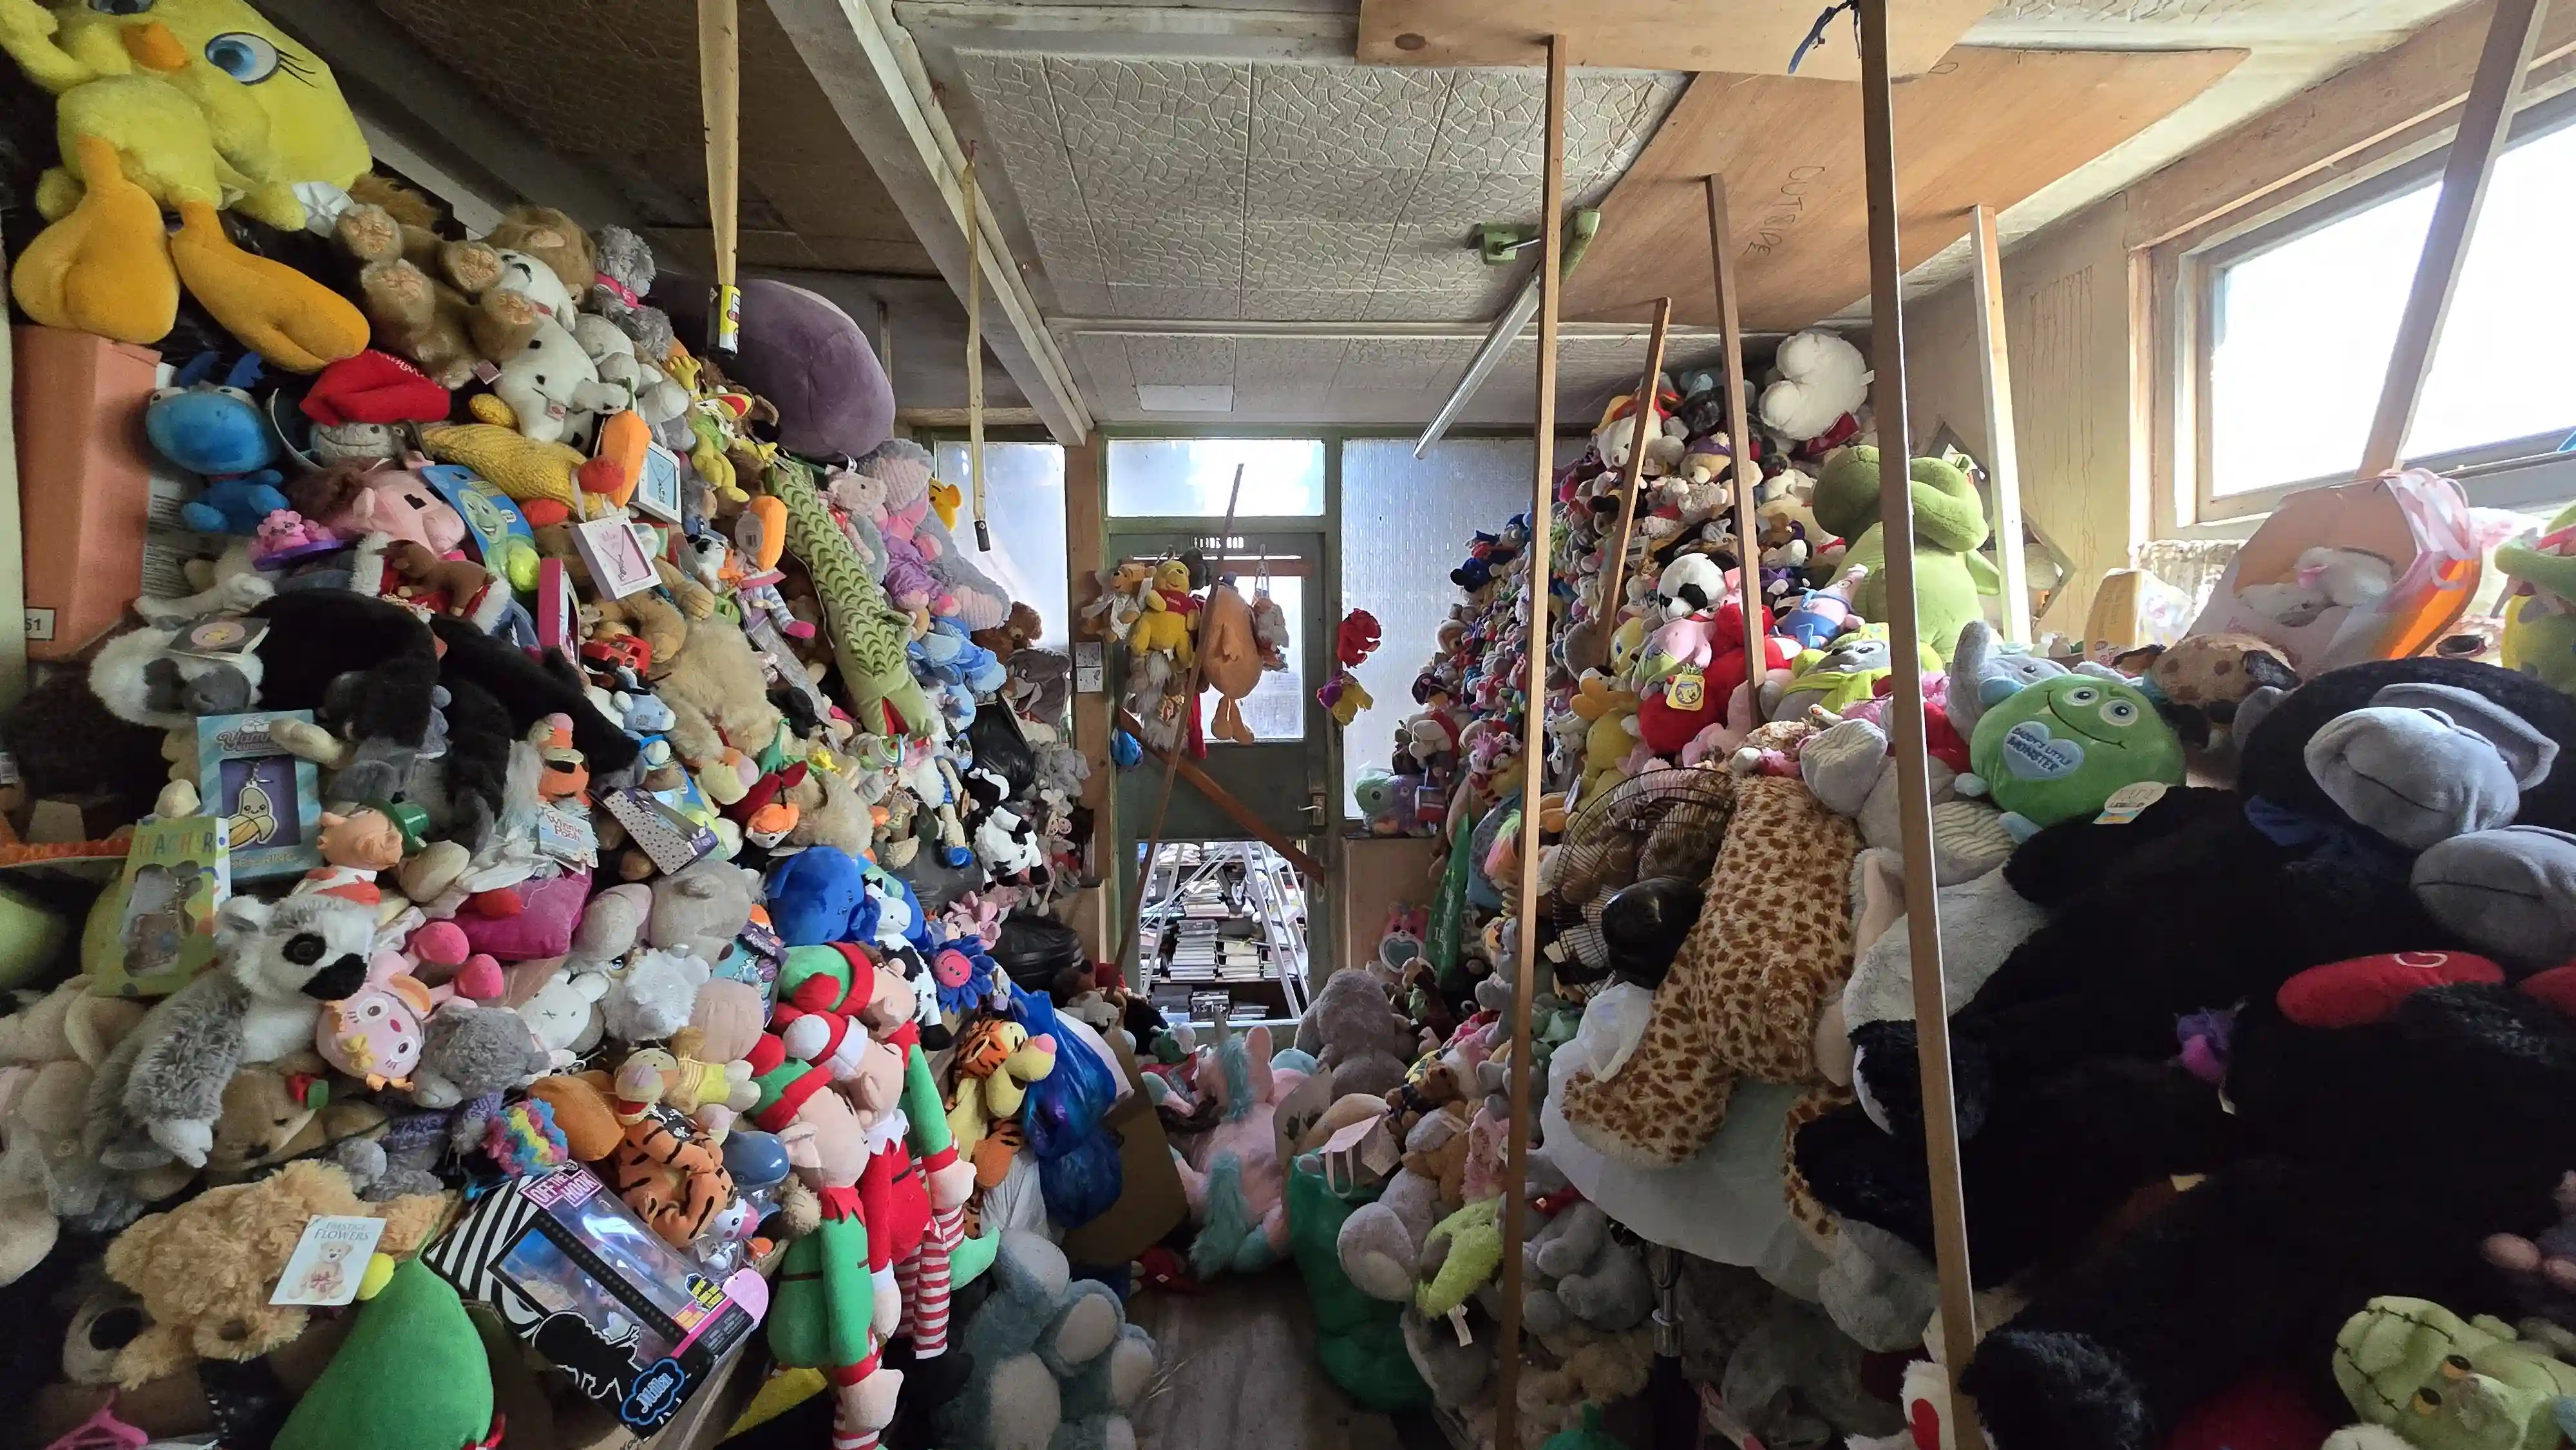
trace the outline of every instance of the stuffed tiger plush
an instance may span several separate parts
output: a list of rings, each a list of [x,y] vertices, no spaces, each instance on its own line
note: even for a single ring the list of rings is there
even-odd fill
[[[593,1165],[605,1182],[666,1244],[685,1249],[735,1197],[735,1186],[715,1153],[687,1132],[685,1121],[658,1108],[647,1112],[627,1127],[624,1137],[609,1157]]]

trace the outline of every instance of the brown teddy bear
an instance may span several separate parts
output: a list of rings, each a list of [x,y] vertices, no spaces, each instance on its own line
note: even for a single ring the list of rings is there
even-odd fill
[[[511,208],[481,241],[493,249],[522,252],[547,264],[560,277],[573,300],[586,299],[597,278],[597,251],[592,237],[566,213],[552,208],[524,205]]]
[[[396,182],[369,175],[352,186],[354,205],[335,222],[334,236],[356,265],[360,306],[370,322],[374,345],[410,360],[440,385],[454,390],[471,381],[479,362],[524,348],[534,333],[539,308],[519,293],[493,290],[504,271],[494,243],[445,241],[434,229],[439,217],[427,199]]]
[[[408,601],[443,595],[446,601],[444,613],[482,623],[482,614],[500,612],[488,607],[492,602],[507,603],[506,594],[496,602],[486,591],[497,577],[481,565],[469,561],[445,559],[414,540],[393,540],[384,550],[386,568],[410,583],[394,592]]]
[[[325,1067],[319,1057],[307,1054],[309,1062],[250,1065],[238,1070],[225,1088],[206,1167],[208,1182],[219,1185],[240,1182],[257,1169],[321,1153],[345,1139],[380,1137],[389,1115],[383,1108],[361,1099],[332,1101],[318,1075]]]
[[[1014,601],[1003,625],[994,628],[974,631],[970,637],[972,642],[992,652],[998,660],[1006,662],[1021,648],[1035,645],[1044,632],[1042,618],[1027,604]]]
[[[172,1210],[141,1218],[110,1243],[104,1260],[109,1276],[136,1292],[152,1323],[117,1353],[116,1376],[121,1384],[138,1386],[188,1367],[201,1359],[254,1360],[299,1337],[309,1324],[308,1309],[268,1303],[309,1220],[316,1216],[370,1216],[387,1220],[376,1251],[399,1257],[417,1252],[447,1219],[455,1195],[423,1193],[374,1204],[359,1199],[341,1168],[312,1161],[296,1161],[258,1182],[214,1188]]]

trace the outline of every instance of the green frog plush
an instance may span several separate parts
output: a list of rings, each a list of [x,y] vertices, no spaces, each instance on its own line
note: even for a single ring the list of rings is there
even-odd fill
[[[2576,1395],[2576,1369],[2517,1339],[2513,1328],[2487,1315],[2465,1321],[2436,1303],[2419,1299],[2380,1296],[2347,1321],[2337,1337],[2332,1373],[2361,1421],[2391,1430],[2416,1450],[2552,1450],[2564,1442],[2560,1416],[2569,1396]]]
[[[1974,774],[1960,777],[1955,786],[1963,796],[1985,792],[2005,813],[2004,826],[2020,841],[2047,825],[2104,810],[2124,788],[2151,783],[2176,787],[2185,780],[2185,759],[2180,740],[2145,694],[2123,681],[2080,671],[2039,680],[1984,706],[1968,745]],[[2154,797],[2137,800],[2139,809]]]
[[[2576,505],[2553,518],[2546,534],[2521,537],[2497,548],[2496,566],[2513,581],[2514,588],[2503,607],[2504,625],[2500,643],[2501,662],[2507,667],[2534,676],[2562,692],[2576,694]]]
[[[2000,593],[2000,577],[1994,562],[1977,551],[1988,541],[1988,525],[1974,483],[1960,468],[1940,459],[1914,458],[1910,467],[1915,536],[1915,584],[1919,639],[1944,659],[1950,655],[1962,627],[1982,614],[1978,596]],[[1816,483],[1812,508],[1821,525],[1851,542],[1842,567],[1867,565],[1868,574],[1856,585],[1849,604],[1865,620],[1888,619],[1884,544],[1880,524],[1880,459],[1876,446],[1856,445],[1839,450],[1827,461]]]

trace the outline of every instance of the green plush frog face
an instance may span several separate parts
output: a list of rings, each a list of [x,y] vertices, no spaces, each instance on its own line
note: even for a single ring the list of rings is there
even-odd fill
[[[2576,1389],[2576,1370],[2513,1338],[2513,1330],[2492,1318],[2466,1321],[2430,1301],[2383,1296],[2348,1321],[2337,1337],[2334,1371],[2339,1386],[2361,1420],[2395,1430],[2417,1450],[2546,1450],[2563,1442],[2555,1412],[2558,1399]]]
[[[2140,781],[2179,785],[2185,776],[2181,742],[2143,693],[2124,683],[2080,673],[2045,679],[1990,706],[1978,722],[1970,747],[1972,765],[1986,782],[1996,804],[2042,826],[2099,811],[2115,791]]]

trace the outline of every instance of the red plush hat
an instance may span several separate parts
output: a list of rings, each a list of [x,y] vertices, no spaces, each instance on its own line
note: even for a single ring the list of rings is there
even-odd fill
[[[315,424],[437,422],[446,418],[450,408],[450,393],[406,360],[378,350],[368,350],[325,367],[301,403],[302,410]]]

